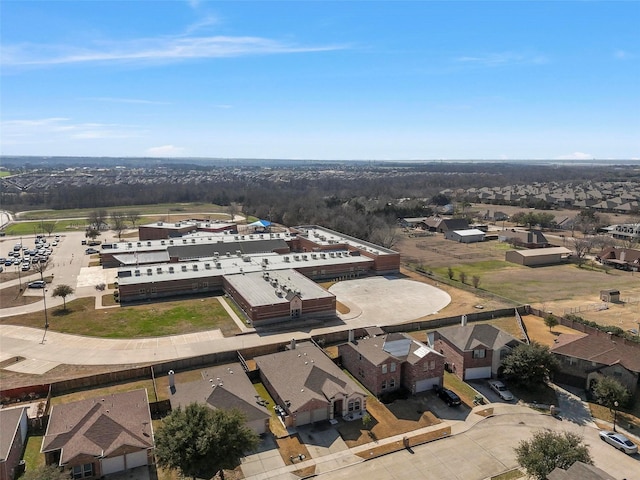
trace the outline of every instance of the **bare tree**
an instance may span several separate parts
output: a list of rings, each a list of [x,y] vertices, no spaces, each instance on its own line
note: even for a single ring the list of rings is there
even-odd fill
[[[450,267],[449,266],[447,270],[448,278],[451,280],[455,279],[454,278],[454,272],[452,268]]]
[[[124,213],[117,211],[112,211],[110,216],[112,223],[112,228],[117,234],[119,240],[121,237],[122,231],[126,228],[125,215]]]
[[[55,229],[56,224],[54,223],[56,222],[45,222],[41,224],[43,229],[43,230],[47,232],[50,237],[51,235]]]
[[[126,217],[132,224],[133,228],[136,228],[136,223],[140,220],[141,216],[139,211],[135,210],[131,210],[126,213]]]
[[[476,275],[475,275],[473,276],[472,277],[472,283],[474,287],[474,288],[478,288],[480,281],[480,277]]]
[[[466,282],[466,273],[462,271],[459,274],[459,278],[461,283],[465,284]]]
[[[582,238],[574,238],[574,251],[575,251],[578,264],[580,267],[584,263],[586,255],[591,251],[594,245],[594,236],[586,236]]]
[[[228,213],[230,217],[232,222],[233,222],[235,217],[239,212],[238,204],[234,202],[232,202],[226,207],[227,213]]]
[[[102,209],[98,209],[91,212],[89,218],[90,227],[94,228],[99,231],[104,229],[107,227],[106,220],[108,215],[106,210]]]

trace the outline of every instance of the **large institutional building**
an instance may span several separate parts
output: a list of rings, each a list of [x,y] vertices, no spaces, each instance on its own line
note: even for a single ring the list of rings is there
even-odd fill
[[[400,253],[321,227],[312,225],[295,227],[283,232],[267,232],[241,235],[228,230],[218,232],[198,231],[179,237],[116,243],[103,246],[100,256],[103,267],[118,267],[119,300],[123,304],[181,295],[224,292],[230,296],[244,312],[252,324],[256,325],[296,318],[319,318],[336,316],[336,297],[317,284],[319,280],[356,278],[364,276],[394,274],[399,272]]]

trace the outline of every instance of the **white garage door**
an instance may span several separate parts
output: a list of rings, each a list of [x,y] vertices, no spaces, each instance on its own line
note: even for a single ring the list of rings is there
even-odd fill
[[[491,378],[491,366],[483,367],[471,368],[465,369],[465,380],[484,379]]]
[[[328,415],[326,407],[321,409],[312,410],[311,415],[310,423],[327,420],[328,419]]]
[[[102,474],[107,475],[109,474],[123,471],[125,469],[124,464],[124,456],[117,456],[119,457],[106,458],[102,459]]]
[[[147,465],[148,461],[147,460],[147,451],[145,450],[132,453],[126,455],[126,468],[129,469],[135,468],[141,466]]]
[[[300,426],[305,425],[311,423],[311,419],[310,412],[308,411],[300,411],[302,412],[297,412],[296,419],[295,424],[296,422],[296,426]]]
[[[439,385],[439,378],[435,377],[437,378],[431,378],[420,380],[416,382],[416,393],[422,392],[425,391],[432,389],[435,385]]]

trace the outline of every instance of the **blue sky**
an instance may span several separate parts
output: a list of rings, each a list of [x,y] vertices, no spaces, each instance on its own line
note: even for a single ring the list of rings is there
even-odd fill
[[[0,5],[1,75],[0,79],[1,153],[7,155],[41,155],[410,160],[451,159],[640,159],[640,2],[590,1],[467,1],[286,1],[59,1],[3,0]]]

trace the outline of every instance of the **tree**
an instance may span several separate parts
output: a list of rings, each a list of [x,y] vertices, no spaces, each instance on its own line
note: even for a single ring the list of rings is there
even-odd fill
[[[74,290],[71,286],[64,284],[60,284],[54,289],[52,293],[52,297],[63,297],[63,309],[66,310],[66,296],[73,294]]]
[[[112,211],[110,216],[112,223],[112,229],[117,233],[118,239],[120,239],[122,232],[126,227],[125,219],[125,215],[121,212],[117,211]]]
[[[27,469],[24,474],[21,478],[21,480],[69,480],[70,476],[68,471],[65,471],[56,465],[42,465],[34,469]]]
[[[566,470],[574,463],[578,461],[591,465],[593,462],[587,446],[583,442],[582,438],[575,433],[569,432],[540,431],[535,433],[530,440],[521,441],[515,449],[516,457],[520,466],[524,468],[529,476],[539,480],[545,480],[549,473],[558,467]]]
[[[98,229],[92,227],[88,227],[84,235],[92,240],[93,240],[100,235],[100,233]]]
[[[55,225],[56,226],[55,222],[44,222],[40,225],[42,225],[43,230],[47,232],[50,237],[52,233],[55,229]]]
[[[466,283],[466,273],[462,271],[459,274],[459,278],[461,283]]]
[[[449,266],[447,270],[448,278],[451,280],[453,280],[454,276],[454,272],[452,268],[450,267]]]
[[[480,277],[476,275],[475,275],[473,276],[472,277],[472,283],[474,287],[474,288],[478,288],[480,281]]]
[[[549,347],[534,342],[530,344],[522,344],[513,349],[503,360],[503,373],[515,382],[525,387],[529,387],[543,383],[548,376],[559,368],[559,363],[555,356],[549,351]]]
[[[592,389],[593,396],[594,396],[597,403],[607,407],[612,411],[616,406],[616,402],[620,405],[626,404],[630,398],[630,394],[626,387],[618,381],[612,377],[602,376],[593,384]]]
[[[106,228],[107,211],[103,209],[97,209],[99,210],[92,211],[89,216],[89,222],[91,227],[99,231]]]
[[[126,212],[126,217],[132,224],[134,229],[136,227],[136,223],[140,220],[141,216],[139,211],[133,210]]]
[[[548,315],[544,317],[544,322],[547,327],[549,327],[549,331],[551,332],[552,328],[558,325],[559,323],[558,319],[553,315],[552,314],[548,314]]]
[[[362,417],[361,421],[364,428],[368,430],[371,426],[373,421],[373,418],[367,411]]]
[[[255,449],[259,441],[258,437],[246,424],[246,417],[238,410],[212,409],[204,405],[193,403],[183,409],[179,407],[163,420],[163,425],[157,430],[155,451],[158,467],[180,471],[181,475],[195,479],[198,475],[208,479],[219,472],[224,478],[223,469],[233,469],[238,465],[245,452]]]

